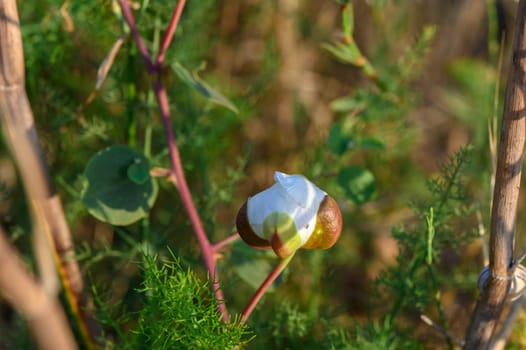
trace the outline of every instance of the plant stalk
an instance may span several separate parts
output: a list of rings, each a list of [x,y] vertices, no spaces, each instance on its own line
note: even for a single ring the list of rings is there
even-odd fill
[[[24,266],[23,260],[17,253],[15,249],[8,241],[6,233],[0,225],[0,288],[2,295],[13,307],[18,312],[27,319],[29,327],[33,334],[37,345],[42,349],[60,349],[68,350],[78,349],[68,323],[65,313],[57,299],[46,292],[40,283],[33,279]]]
[[[525,81],[526,67],[526,0],[520,0],[517,13],[511,63],[508,78],[497,162],[491,220],[490,245],[490,277],[478,301],[469,326],[467,330],[464,349],[489,349],[496,330],[502,311],[507,299],[511,276],[513,272],[513,257],[518,200],[523,159],[523,151],[525,139],[526,91]]]
[[[132,13],[127,0],[121,0],[120,2],[124,17],[130,28],[134,36],[135,40],[144,59],[146,67],[150,74],[157,74],[153,82],[153,88],[158,104],[169,151],[171,164],[170,169],[176,181],[176,188],[180,196],[190,221],[201,251],[209,276],[212,281],[212,288],[218,305],[218,309],[224,322],[228,321],[229,316],[224,301],[222,290],[220,289],[218,273],[216,269],[216,262],[214,254],[214,249],[205,232],[198,213],[193,201],[184,173],[180,155],[171,124],[171,118],[167,94],[159,73],[167,49],[172,39],[185,4],[185,0],[180,0],[175,8],[167,30],[161,42],[161,47],[155,64],[152,63],[151,55],[146,48],[137,27]]]
[[[139,32],[134,19],[131,9],[127,0],[120,0],[121,10],[122,8],[122,13],[131,30],[136,43],[140,53],[143,58],[144,62],[149,73],[155,72],[155,67],[152,62],[150,54]]]
[[[166,52],[172,40],[178,23],[186,2],[186,0],[179,0],[174,11],[166,32],[163,38],[157,57],[155,61],[155,65],[159,67],[163,64]]]
[[[283,271],[294,257],[295,253],[294,253],[286,258],[280,260],[278,264],[275,266],[249,301],[241,315],[241,325],[244,325],[262,297],[268,289],[276,279]]]

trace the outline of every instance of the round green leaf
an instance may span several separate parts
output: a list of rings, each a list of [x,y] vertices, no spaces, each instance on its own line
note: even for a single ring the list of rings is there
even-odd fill
[[[375,197],[377,187],[376,186],[376,182],[373,174],[368,170],[362,167],[355,166],[342,168],[338,175],[338,183],[344,190],[347,196],[357,205],[361,205]]]
[[[120,145],[114,145],[103,150],[94,155],[89,161],[84,172],[84,187],[82,193],[82,201],[92,215],[102,221],[115,225],[129,225],[146,216],[153,205],[157,194],[157,183],[149,176],[149,161],[144,155],[126,146]]]

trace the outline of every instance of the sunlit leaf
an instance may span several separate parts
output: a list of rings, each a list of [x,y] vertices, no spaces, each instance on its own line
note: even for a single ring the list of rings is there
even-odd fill
[[[359,48],[354,41],[352,41],[345,43],[328,43],[322,44],[322,48],[328,51],[343,63],[350,64],[361,69],[364,74],[371,79],[375,80],[378,78],[377,73],[375,69],[368,60],[361,52]]]
[[[344,63],[351,64],[355,66],[360,67],[364,65],[366,61],[362,55],[358,47],[353,43],[348,44],[340,43],[327,43],[322,45],[323,48],[328,51],[332,54],[338,59]]]

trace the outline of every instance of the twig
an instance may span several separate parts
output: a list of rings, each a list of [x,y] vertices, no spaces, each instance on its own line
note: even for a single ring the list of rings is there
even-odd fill
[[[424,314],[420,315],[420,319],[426,324],[442,335],[447,339],[448,339],[453,342],[457,345],[462,346],[464,345],[464,341],[461,339],[452,334],[448,331],[444,329],[440,326],[434,322],[428,317]]]
[[[513,264],[512,268],[515,269],[518,265],[522,263],[522,262],[526,257],[526,250],[525,250],[517,257],[513,263]]]
[[[293,258],[295,254],[292,254],[285,259],[281,259],[278,263],[263,282],[256,292],[254,294],[247,304],[241,316],[241,324],[245,324],[255,307],[259,301],[268,289],[276,279],[283,271]]]
[[[214,249],[207,237],[192,198],[184,173],[180,155],[171,124],[171,118],[168,100],[166,90],[158,74],[153,81],[153,87],[159,107],[161,118],[167,141],[171,164],[170,169],[174,176],[176,181],[176,188],[180,196],[192,226],[193,230],[198,242],[209,276],[212,280],[212,289],[215,294],[218,305],[218,309],[224,322],[228,320],[228,313],[225,305],[222,291],[219,284],[219,277],[216,268],[216,261],[214,255]],[[126,21],[130,27],[134,35],[135,40],[144,59],[147,68],[150,74],[159,73],[160,67],[152,64],[151,57],[146,48],[137,28],[127,0],[121,0],[120,3]],[[169,27],[161,43],[166,46],[159,51],[160,55],[156,60],[160,65],[164,58],[164,54],[176,29],[180,16],[186,1],[180,0],[177,5],[172,16]]]
[[[496,177],[493,199],[491,222],[490,249],[490,278],[478,301],[466,334],[466,343],[464,349],[487,349],[491,344],[492,338],[507,298],[512,271],[517,205],[520,183],[525,135],[525,89],[524,80],[526,69],[526,0],[521,0],[518,6],[512,55],[512,62],[509,73],[507,86],[497,164]]]
[[[178,23],[182,12],[185,5],[186,0],[179,0],[173,14],[166,32],[163,38],[157,57],[155,61],[155,66],[160,67],[164,61],[165,55],[168,48],[172,40]]]
[[[486,238],[486,232],[484,227],[484,223],[482,221],[482,216],[479,209],[476,212],[476,216],[478,224],[478,231],[481,243],[482,254],[483,258],[483,266],[485,266],[489,264],[489,259],[488,244]]]
[[[135,20],[131,11],[128,0],[121,0],[120,3],[123,15],[127,23],[131,30],[137,45],[140,53],[143,58],[144,62],[149,73],[155,73],[155,68],[152,62],[150,54],[144,43],[136,25]]]
[[[27,319],[32,332],[40,349],[77,349],[77,346],[63,310],[55,297],[50,296],[36,281],[31,278],[28,272],[24,267],[22,260],[7,239],[4,229],[0,226],[0,290],[3,297],[22,315]]]
[[[236,233],[229,236],[224,239],[213,244],[212,247],[215,253],[219,253],[223,251],[224,250],[226,246],[239,239],[240,237],[238,233],[236,231]]]

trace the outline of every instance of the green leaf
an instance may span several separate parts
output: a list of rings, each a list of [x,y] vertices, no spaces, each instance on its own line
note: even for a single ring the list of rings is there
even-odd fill
[[[329,131],[328,140],[328,146],[331,151],[337,155],[341,155],[347,151],[350,147],[353,141],[351,136],[347,135],[342,132],[342,127],[340,123],[334,123],[331,127]]]
[[[374,198],[377,190],[376,182],[373,174],[368,170],[362,167],[356,166],[352,166],[348,167],[345,167],[341,169],[338,175],[338,183],[344,190],[347,196],[357,205],[361,205]]]
[[[195,70],[192,74],[178,62],[174,62],[171,67],[174,71],[184,83],[194,89],[202,95],[207,98],[214,102],[227,108],[236,113],[238,113],[238,109],[236,108],[234,104],[225,97],[218,91],[211,87],[206,83],[199,78]]]
[[[322,48],[328,51],[339,60],[344,63],[349,64],[361,69],[364,74],[371,79],[375,81],[378,77],[375,69],[368,60],[361,52],[359,48],[354,41],[351,41],[347,43],[328,43],[322,44]]]
[[[346,96],[347,97],[342,97],[334,100],[330,103],[330,107],[333,111],[338,112],[345,112],[353,110],[358,110],[365,109],[366,105],[366,103],[360,99],[354,97],[350,97]]]
[[[328,51],[332,54],[338,59],[344,63],[351,64],[358,67],[362,67],[366,61],[362,55],[358,47],[353,42],[348,44],[338,43],[331,44],[331,43],[322,44],[322,48]]]
[[[385,146],[383,142],[379,139],[372,137],[366,137],[360,142],[359,146],[362,148],[378,150],[384,150]]]
[[[84,185],[81,195],[82,202],[87,208],[91,215],[102,221],[115,225],[129,225],[146,216],[153,205],[157,194],[157,183],[149,176],[149,161],[144,155],[126,146],[120,145],[114,145],[103,150],[94,155],[89,161],[84,172]]]
[[[240,240],[239,240],[232,244],[232,259],[236,274],[249,285],[255,289],[257,289],[265,279],[279,260],[276,255],[272,250],[257,250],[249,246]],[[273,285],[274,286],[282,280],[279,278]],[[268,291],[270,292],[274,290],[272,286]]]

